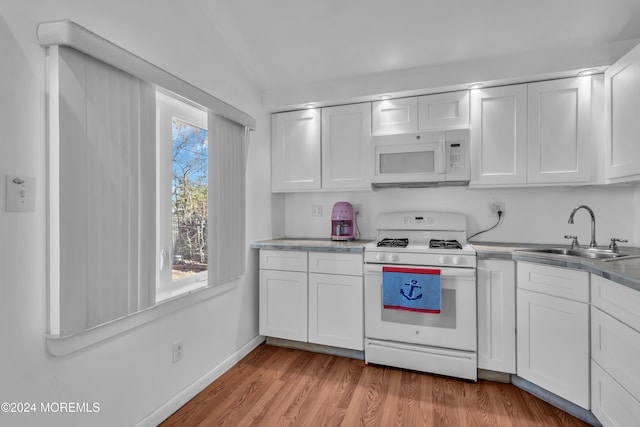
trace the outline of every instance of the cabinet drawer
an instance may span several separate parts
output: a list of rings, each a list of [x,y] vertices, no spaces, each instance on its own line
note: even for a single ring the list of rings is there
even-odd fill
[[[325,252],[309,252],[309,272],[315,273],[319,273],[362,276],[363,272],[363,254],[357,254]]]
[[[517,286],[518,288],[560,297],[587,303],[589,302],[589,273],[581,271],[522,262],[518,262],[517,267]]]
[[[298,271],[303,272],[307,272],[307,252],[301,251],[271,250],[260,250],[260,269],[277,270]]]
[[[640,312],[638,308],[640,307],[640,291],[632,289],[596,275],[591,274],[591,301],[593,305],[637,330],[640,331]]]
[[[636,398],[640,400],[640,365],[637,360],[640,353],[640,333],[596,308],[591,307],[591,344],[592,358],[618,382]]]
[[[591,378],[591,408],[593,413],[602,424],[607,427],[616,427],[637,426],[640,415],[640,402],[632,397],[624,388],[609,375],[596,363],[592,361],[591,366],[592,377]]]

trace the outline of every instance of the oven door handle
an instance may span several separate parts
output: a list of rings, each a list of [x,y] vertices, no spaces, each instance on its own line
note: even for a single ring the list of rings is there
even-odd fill
[[[446,267],[440,268],[433,266],[398,265],[369,264],[364,263],[364,274],[381,274],[383,267],[393,267],[414,268],[435,269],[440,270],[441,276],[446,277],[475,277],[476,273],[476,268],[467,268],[463,267],[459,268],[452,268]]]

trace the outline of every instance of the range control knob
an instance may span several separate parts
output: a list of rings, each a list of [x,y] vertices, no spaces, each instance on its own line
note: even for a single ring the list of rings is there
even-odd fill
[[[452,259],[452,263],[455,265],[460,265],[463,261],[463,259],[461,257],[455,256]]]
[[[383,260],[384,262],[385,257],[383,253],[377,253],[375,257],[376,261],[382,262]]]
[[[447,264],[449,261],[449,257],[447,256],[440,256],[438,260],[440,263],[441,264]]]
[[[390,262],[394,262],[398,260],[398,256],[395,254],[390,254],[388,255],[388,259]]]

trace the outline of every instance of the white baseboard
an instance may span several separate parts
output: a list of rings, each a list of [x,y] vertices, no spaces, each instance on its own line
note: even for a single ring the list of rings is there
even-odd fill
[[[257,336],[226,359],[221,363],[188,387],[179,393],[137,424],[136,427],[155,427],[171,415],[233,366],[244,357],[265,341],[264,336]]]

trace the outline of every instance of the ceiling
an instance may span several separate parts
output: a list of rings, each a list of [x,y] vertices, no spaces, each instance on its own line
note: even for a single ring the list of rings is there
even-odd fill
[[[272,91],[278,88],[307,85],[322,82],[458,63],[462,61],[482,60],[549,51],[598,48],[602,49],[617,42],[640,39],[640,0],[397,0],[197,0],[218,31],[243,64],[261,90]]]

